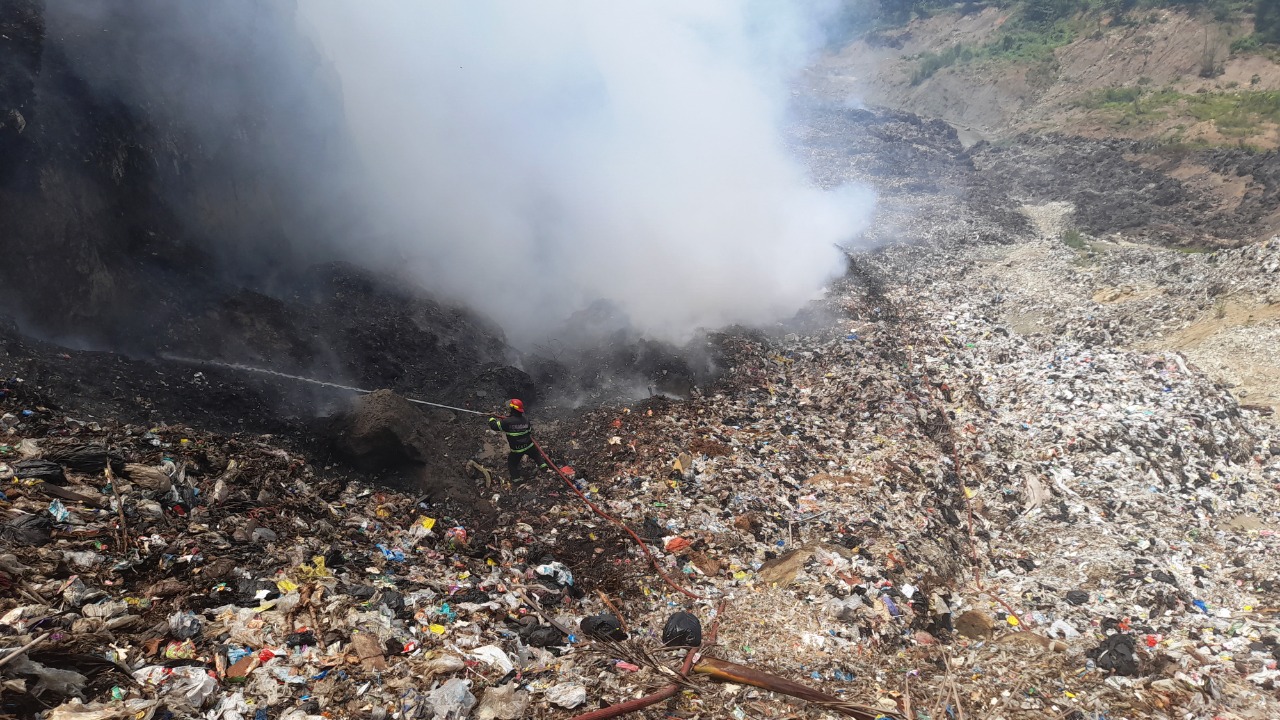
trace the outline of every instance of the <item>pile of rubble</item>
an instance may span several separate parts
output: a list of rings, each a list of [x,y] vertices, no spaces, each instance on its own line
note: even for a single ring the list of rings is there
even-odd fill
[[[1036,266],[1028,277],[1010,273],[997,280],[991,272],[991,280],[1029,310],[1043,313],[1045,331],[1108,344],[1157,341],[1169,338],[1228,303],[1255,304],[1262,307],[1280,305],[1277,281],[1280,276],[1280,237],[1234,249],[1197,253],[1140,245],[1081,239],[1086,247],[1073,251],[1054,234],[1043,241],[1025,245],[1020,256],[989,255],[992,261],[998,258]]]

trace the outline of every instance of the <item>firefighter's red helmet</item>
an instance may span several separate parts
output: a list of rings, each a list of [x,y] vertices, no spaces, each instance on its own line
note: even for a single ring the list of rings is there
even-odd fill
[[[510,399],[508,405],[508,406],[513,412],[523,413],[525,409],[524,404],[520,399]]]

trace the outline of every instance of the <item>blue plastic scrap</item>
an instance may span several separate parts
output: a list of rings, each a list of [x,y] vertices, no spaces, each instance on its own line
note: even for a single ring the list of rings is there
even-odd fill
[[[395,562],[402,562],[406,559],[403,551],[396,549],[392,549],[381,543],[375,545],[382,553],[385,559]]]
[[[881,599],[892,616],[897,617],[901,615],[901,611],[890,597],[888,594],[882,594]]]

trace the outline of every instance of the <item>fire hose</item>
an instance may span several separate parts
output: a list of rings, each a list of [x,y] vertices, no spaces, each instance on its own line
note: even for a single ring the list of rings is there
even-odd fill
[[[857,720],[902,720],[902,716],[853,703],[809,687],[751,667],[702,655],[702,652],[716,645],[720,623],[725,607],[723,599],[710,630],[699,647],[688,647],[682,666],[669,685],[651,694],[575,716],[572,720],[607,720],[640,710],[676,696],[681,690],[691,688],[690,673],[700,674],[720,682],[752,686],[804,700]]]
[[[688,680],[690,672],[701,674],[720,681],[754,686],[822,704],[829,709],[860,720],[897,719],[895,715],[877,712],[870,708],[856,706],[802,685],[749,667],[709,657],[699,657],[698,648],[689,648],[678,676],[680,680],[651,695],[582,715],[574,720],[595,720],[614,717],[650,706],[676,695]],[[582,492],[564,470],[554,462],[536,441],[532,443],[541,458],[592,512],[623,530],[639,547],[661,579],[671,588],[690,598],[699,600],[707,598],[678,585],[662,568],[643,540],[624,523],[603,511]],[[188,364],[214,366],[237,371],[265,374],[281,378],[369,395],[369,390],[236,363],[194,359],[165,354],[164,359]],[[406,397],[409,402],[483,416],[502,417],[479,411]],[[0,664],[6,663],[27,649],[39,643],[42,638],[38,639],[1,659]],[[703,648],[714,644],[718,620]]]
[[[665,583],[682,594],[694,599],[705,599],[705,597],[692,592],[675,583],[659,565],[656,559],[641,538],[625,524],[604,512],[584,495],[558,465],[551,461],[543,449],[534,442],[534,447],[543,459],[578,497],[596,514],[624,530],[637,544]],[[160,357],[172,361],[195,365],[213,366],[243,372],[250,372],[364,394],[369,394],[374,391],[357,387],[294,375],[259,367],[221,361],[195,359],[164,353]],[[408,402],[482,416],[501,417],[478,411],[414,398],[404,397]]]
[[[371,394],[376,391],[343,384],[295,375],[264,368],[237,363],[190,358],[161,352],[158,357],[167,360],[192,365],[217,367],[242,372],[247,372],[273,376],[278,378],[307,383],[314,385],[363,394]],[[403,396],[405,400],[412,403],[477,415],[487,415],[489,413]]]

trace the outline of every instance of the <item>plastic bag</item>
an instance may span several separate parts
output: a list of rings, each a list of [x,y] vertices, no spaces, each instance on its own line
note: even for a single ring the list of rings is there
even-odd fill
[[[44,515],[22,514],[7,521],[0,529],[0,539],[16,545],[30,547],[47,545],[51,540],[52,521]]]
[[[74,566],[80,568],[91,568],[99,564],[104,560],[101,554],[91,551],[64,551],[62,556]]]
[[[628,634],[622,630],[620,622],[617,617],[610,613],[604,613],[585,618],[581,621],[580,626],[584,634],[595,639],[603,641],[623,641],[628,638]]]
[[[84,606],[81,611],[85,617],[93,617],[97,618],[108,619],[125,614],[128,610],[128,605],[125,601],[109,600]]]
[[[538,575],[551,578],[557,583],[563,586],[573,586],[574,580],[571,570],[561,562],[554,562],[548,564],[540,565],[535,568],[535,571]]]
[[[49,614],[50,608],[44,605],[27,605],[13,608],[0,617],[0,625],[8,626],[18,633],[24,633],[33,620],[41,620]]]
[[[24,655],[8,663],[5,671],[12,674],[28,675],[38,679],[31,693],[37,696],[47,691],[60,696],[81,696],[89,680],[86,676],[76,671],[51,668],[31,660]],[[7,651],[0,654],[7,655]]]
[[[1069,640],[1080,637],[1080,633],[1072,625],[1061,619],[1053,621],[1048,633],[1052,637],[1058,637]]]
[[[664,646],[673,647],[695,647],[701,645],[701,624],[697,617],[687,612],[677,612],[669,618],[663,629],[662,638]]]
[[[48,511],[55,522],[64,523],[70,519],[70,511],[59,499],[53,499],[48,506]]]
[[[465,667],[465,662],[461,659],[452,655],[443,655],[434,658],[429,662],[428,671],[434,674],[445,674],[458,671]]]
[[[124,474],[132,483],[147,491],[168,493],[171,489],[172,485],[169,475],[161,468],[137,464],[126,464]]]
[[[183,640],[192,638],[199,634],[202,628],[202,622],[200,618],[190,611],[174,613],[168,619],[169,631],[172,636],[178,639]]]
[[[62,593],[63,598],[71,607],[80,607],[88,600],[99,598],[104,594],[100,591],[89,587],[78,577],[73,577],[72,581],[67,584]]]
[[[61,485],[66,484],[65,472],[60,464],[46,460],[31,459],[9,464],[11,469],[18,480],[36,480]]]
[[[210,711],[204,716],[209,720],[244,720],[253,717],[254,710],[246,701],[243,692],[238,692],[222,697],[215,709]]]
[[[217,689],[218,685],[215,679],[209,675],[207,671],[199,667],[183,666],[169,668],[158,665],[144,667],[134,672],[134,678],[140,683],[156,688],[161,696],[176,695],[193,707],[200,708]]]
[[[469,655],[478,660],[482,661],[499,669],[504,674],[511,672],[514,668],[514,664],[503,650],[494,645],[481,646],[470,651]]]
[[[449,680],[443,685],[427,695],[426,700],[432,707],[434,711],[434,720],[462,720],[467,717],[476,703],[476,698],[469,690],[470,682],[455,678]]]
[[[405,556],[403,551],[397,548],[391,548],[384,544],[378,543],[376,546],[381,552],[384,558],[393,562],[405,562]]]
[[[476,720],[516,720],[522,718],[531,701],[530,694],[526,691],[518,689],[518,683],[512,682],[501,686],[491,687],[484,692],[476,712]]]
[[[1138,660],[1136,653],[1134,635],[1118,633],[1107,637],[1098,647],[1086,652],[1086,657],[1094,659],[1098,667],[1116,674],[1128,676],[1137,676],[1139,671]]]
[[[45,720],[151,720],[159,704],[156,700],[136,698],[120,702],[83,704],[78,698],[51,710]]]
[[[44,454],[46,458],[74,471],[91,475],[100,473],[110,464],[112,470],[117,473],[124,472],[125,464],[122,458],[101,445],[72,444],[55,446],[47,449]]]
[[[175,641],[167,644],[164,651],[165,658],[171,660],[190,660],[195,658],[198,652],[194,643],[190,639],[179,642]]]
[[[544,694],[547,700],[558,707],[569,709],[577,707],[587,701],[587,692],[584,686],[574,683],[563,683],[547,689]]]

